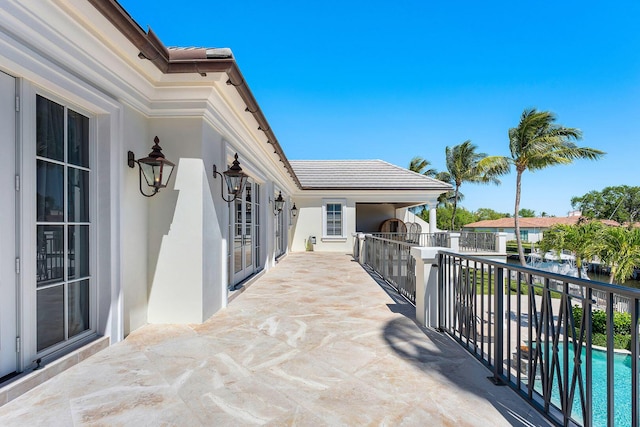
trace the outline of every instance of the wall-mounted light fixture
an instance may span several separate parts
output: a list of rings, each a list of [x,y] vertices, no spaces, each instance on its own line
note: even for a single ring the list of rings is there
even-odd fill
[[[294,202],[293,206],[290,211],[291,213],[292,218],[295,218],[297,216],[298,212],[298,210]]]
[[[154,145],[151,152],[147,157],[136,160],[133,152],[128,150],[127,163],[130,168],[134,168],[138,163],[139,171],[139,182],[141,194],[146,197],[151,197],[158,193],[159,190],[166,187],[172,174],[175,164],[165,159],[162,149],[159,145],[159,138],[156,136],[154,140]],[[143,191],[142,181],[143,177],[147,185],[152,188],[152,192],[148,194]]]
[[[278,196],[274,201],[274,207],[273,205],[274,211],[274,215],[278,215],[282,212],[285,202],[285,200],[283,199],[281,191],[280,191]]]
[[[238,160],[238,155],[236,152],[232,165],[224,172],[222,174],[218,172],[215,163],[213,166],[213,176],[215,180],[218,175],[224,178],[227,185],[227,193],[231,198],[225,198],[224,193],[223,185],[221,180],[221,196],[228,204],[240,197],[244,189],[248,176],[248,175],[243,172]]]

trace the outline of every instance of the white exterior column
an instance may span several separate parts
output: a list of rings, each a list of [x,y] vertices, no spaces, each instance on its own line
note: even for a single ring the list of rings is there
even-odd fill
[[[496,233],[496,243],[495,247],[498,254],[506,254],[507,250],[506,248],[507,234],[506,232],[500,232]]]
[[[450,243],[450,248],[452,251],[459,252],[459,248],[460,234],[459,232],[451,232],[449,233]]]
[[[432,234],[437,232],[437,222],[436,217],[437,219],[436,213],[436,209],[435,204],[434,204],[430,206],[429,213],[429,233]]]
[[[438,322],[439,308],[438,301],[438,267],[437,263],[438,257],[438,251],[444,248],[432,247],[411,247],[411,255],[416,259],[416,318],[420,325],[431,328],[438,328]]]
[[[224,277],[224,264],[223,241],[203,161],[199,159],[189,159],[181,158],[179,164],[174,188],[179,191],[177,202],[168,234],[163,235],[154,276],[149,290],[148,317],[149,323],[201,323],[226,304],[226,281]]]
[[[354,253],[353,255],[360,264],[364,264],[365,261],[364,256],[364,252],[365,233],[352,233],[355,240],[354,245]]]

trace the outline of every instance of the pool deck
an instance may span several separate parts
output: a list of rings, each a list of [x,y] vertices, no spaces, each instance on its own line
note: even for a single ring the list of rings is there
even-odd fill
[[[420,327],[414,322],[413,307],[381,286],[348,255],[306,252],[290,254],[224,308],[202,325],[148,325],[135,331],[124,340],[92,356],[0,408],[0,426],[46,425],[53,426],[98,425],[165,425],[188,426],[290,425],[329,426],[383,425],[404,426],[546,426],[551,424],[508,387],[495,386],[488,379],[489,371],[446,335]]]

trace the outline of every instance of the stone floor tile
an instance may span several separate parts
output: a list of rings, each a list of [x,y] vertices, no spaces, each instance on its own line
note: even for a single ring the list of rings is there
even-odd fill
[[[486,378],[491,372],[446,335],[419,327],[414,320],[414,308],[344,254],[310,253],[291,253],[235,297],[229,306],[201,325],[148,325],[133,332],[124,340],[92,356],[18,398],[0,407],[0,426],[26,425],[81,426],[85,425],[292,426],[350,426],[359,425],[420,426],[548,425],[544,418],[507,387],[495,387]]]

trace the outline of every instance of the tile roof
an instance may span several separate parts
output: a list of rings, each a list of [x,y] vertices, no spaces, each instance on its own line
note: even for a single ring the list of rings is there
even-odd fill
[[[567,224],[569,225],[576,224],[581,217],[579,216],[571,216],[567,217],[547,217],[519,218],[520,228],[549,228],[554,225],[559,224]],[[515,222],[514,218],[501,218],[494,220],[485,220],[472,223],[466,225],[462,228],[515,228]],[[619,226],[620,224],[615,221],[607,220],[600,220],[603,224],[611,226]]]
[[[169,60],[191,60],[214,59],[232,59],[233,57],[232,51],[228,48],[210,48],[188,47],[167,47],[169,54]]]
[[[441,181],[419,174],[381,160],[294,160],[290,162],[304,189],[339,189],[352,190],[356,189],[427,190],[447,191],[451,189],[450,185]]]

